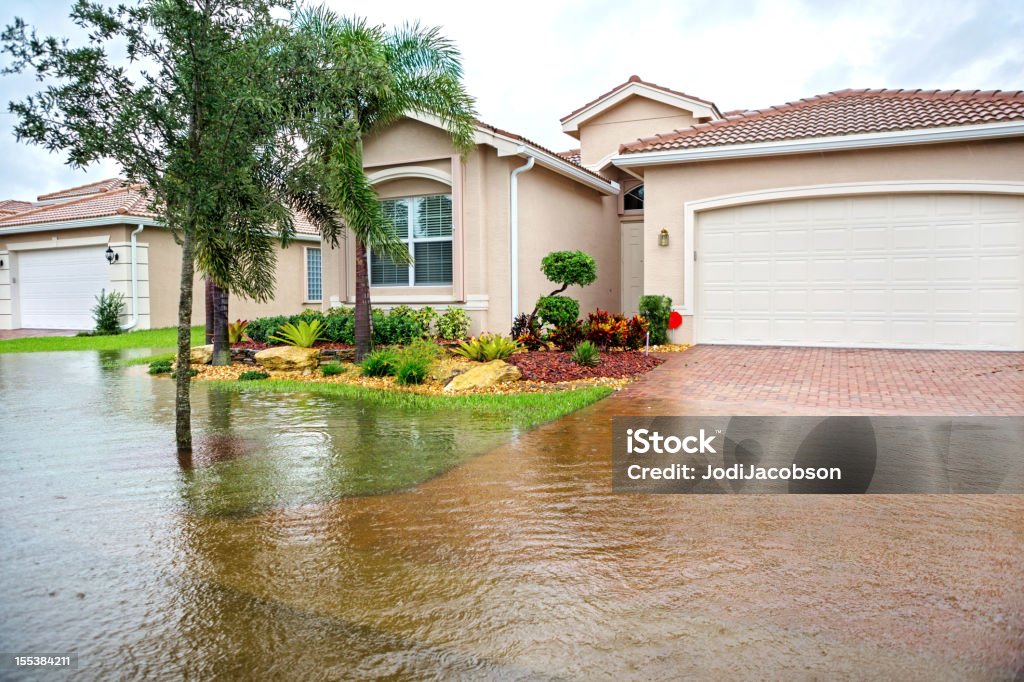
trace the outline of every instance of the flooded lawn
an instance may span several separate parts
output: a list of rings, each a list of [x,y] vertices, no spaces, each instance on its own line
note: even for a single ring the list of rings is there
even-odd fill
[[[785,497],[611,496],[608,417],[648,408],[620,395],[525,434],[485,415],[428,413],[369,406],[328,396],[223,393],[196,384],[194,398],[198,448],[190,462],[178,462],[173,449],[173,385],[137,372],[108,368],[98,353],[0,355],[0,548],[0,651],[78,652],[78,680],[119,678],[288,679],[483,677],[506,679],[661,679],[693,676],[819,678],[1011,678],[1024,667],[1024,499],[1018,496]],[[412,488],[408,482],[462,462],[466,463]]]

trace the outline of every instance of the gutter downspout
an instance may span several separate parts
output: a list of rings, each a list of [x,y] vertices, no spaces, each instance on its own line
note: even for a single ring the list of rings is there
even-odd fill
[[[527,154],[527,162],[523,165],[514,169],[511,173],[510,180],[510,250],[511,292],[511,316],[513,321],[518,313],[519,305],[519,275],[518,271],[519,259],[518,239],[519,235],[518,192],[518,176],[530,170],[534,167],[536,159],[526,151],[525,147],[520,146],[516,151]]]
[[[145,229],[145,224],[141,224],[130,234],[131,248],[131,264],[132,308],[133,312],[132,317],[128,324],[121,329],[128,332],[139,324],[139,302],[138,279],[137,248],[137,235]]]

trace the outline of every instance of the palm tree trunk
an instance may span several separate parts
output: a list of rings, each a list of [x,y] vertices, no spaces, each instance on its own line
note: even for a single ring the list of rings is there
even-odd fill
[[[190,374],[191,324],[193,297],[193,286],[194,268],[191,230],[184,230],[182,237],[182,257],[178,319],[175,414],[175,434],[178,453],[190,452],[192,448],[190,393]]]
[[[209,278],[204,279],[205,289],[205,345],[213,344],[215,322],[214,283]]]
[[[355,361],[359,362],[370,349],[372,332],[371,327],[370,302],[368,268],[366,246],[356,238],[355,243],[355,260]]]
[[[227,289],[218,285],[214,284],[214,326],[212,366],[225,366],[230,364],[230,350],[228,340],[229,293]]]

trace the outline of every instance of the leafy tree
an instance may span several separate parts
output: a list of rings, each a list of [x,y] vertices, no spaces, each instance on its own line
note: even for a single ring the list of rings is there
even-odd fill
[[[412,262],[408,249],[397,237],[394,226],[383,212],[374,190],[363,169],[363,142],[368,135],[392,125],[412,111],[436,116],[449,133],[456,149],[465,155],[473,148],[474,115],[473,102],[463,88],[461,60],[458,49],[435,28],[426,29],[415,23],[393,30],[370,26],[363,19],[342,17],[323,7],[300,11],[295,19],[300,61],[305,61],[304,74],[324,73],[321,77],[310,76],[299,85],[308,105],[302,136],[309,146],[308,168],[324,189],[324,197],[338,212],[355,239],[355,331],[356,359],[362,359],[371,345],[369,278],[366,247],[403,265]]]
[[[529,317],[528,326],[532,326],[539,313],[542,320],[555,326],[563,326],[575,321],[579,313],[579,304],[575,299],[558,295],[571,285],[586,286],[594,282],[597,277],[597,268],[595,259],[584,251],[553,251],[542,259],[541,270],[549,281],[562,286],[539,299]]]
[[[85,47],[70,47],[67,40],[39,37],[19,18],[3,32],[3,51],[12,57],[6,73],[32,70],[48,86],[9,108],[17,116],[16,137],[55,152],[64,152],[71,167],[83,167],[104,158],[117,161],[130,182],[137,183],[181,248],[176,404],[176,440],[179,451],[191,450],[189,346],[195,269],[222,288],[262,301],[273,294],[276,243],[287,245],[294,233],[291,209],[302,209],[330,240],[340,228],[330,209],[318,202],[319,190],[309,185],[312,176],[301,172],[300,151],[286,124],[289,109],[283,85],[296,70],[286,49],[288,29],[272,19],[271,11],[287,0],[144,0],[136,6],[109,8],[87,0],[77,0],[70,13],[75,23],[89,32]],[[117,65],[111,55],[124,48],[132,68]]]

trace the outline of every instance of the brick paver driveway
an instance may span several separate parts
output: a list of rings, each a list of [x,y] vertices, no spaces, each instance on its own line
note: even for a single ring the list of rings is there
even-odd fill
[[[73,330],[30,329],[16,329],[14,330],[0,330],[0,340],[33,337],[66,336],[74,336],[77,332]]]
[[[660,414],[724,413],[729,414],[815,414],[819,413],[973,415],[1024,415],[1024,352],[925,351],[731,346],[704,345],[676,354],[665,354],[666,363],[618,396],[657,405]]]

